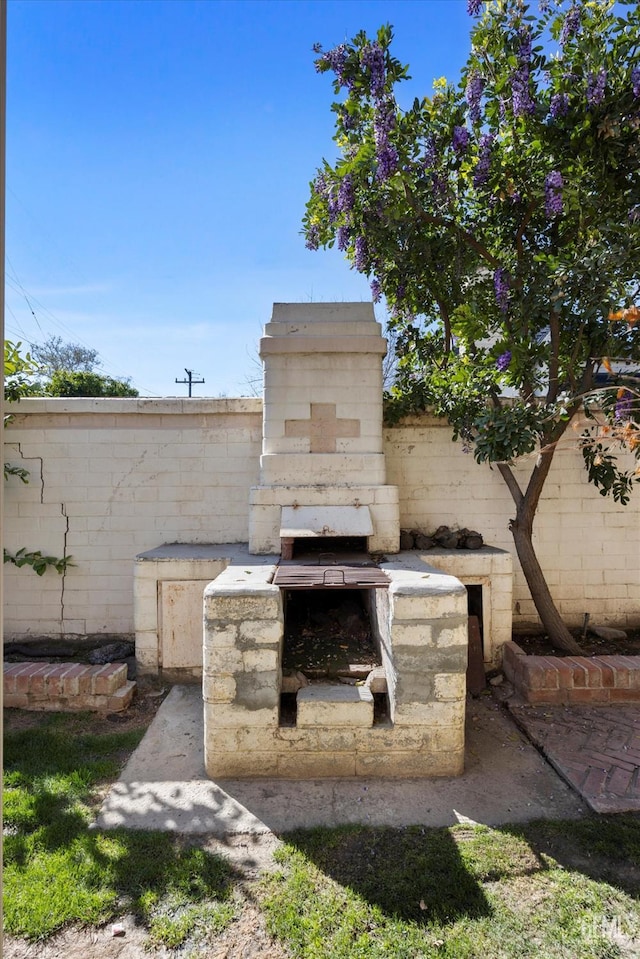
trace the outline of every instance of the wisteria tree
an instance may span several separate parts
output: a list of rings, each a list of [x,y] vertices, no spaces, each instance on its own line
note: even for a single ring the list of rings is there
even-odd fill
[[[374,302],[385,298],[398,344],[399,370],[389,407],[391,416],[428,408],[449,419],[456,439],[464,443],[479,462],[493,464],[506,483],[516,508],[510,525],[517,553],[542,623],[555,647],[575,652],[579,648],[555,606],[532,543],[534,517],[555,452],[573,418],[583,407],[594,425],[579,438],[591,482],[624,504],[640,472],[628,467],[629,448],[640,454],[634,363],[640,356],[637,303],[640,287],[640,17],[636,3],[542,0],[534,6],[523,0],[467,1],[472,20],[471,51],[458,83],[436,80],[432,95],[404,105],[399,97],[408,70],[391,54],[392,30],[384,26],[372,40],[363,33],[329,51],[316,46],[316,70],[334,72],[337,160],[323,164],[312,184],[303,227],[309,249],[337,244],[357,270],[369,275]],[[626,448],[619,459],[616,441]]]

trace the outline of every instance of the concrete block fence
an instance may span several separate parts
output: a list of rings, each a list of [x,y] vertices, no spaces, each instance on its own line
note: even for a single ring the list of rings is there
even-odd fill
[[[137,555],[168,543],[217,544],[248,543],[250,489],[258,484],[262,446],[262,401],[258,399],[60,399],[25,399],[16,406],[14,420],[5,431],[5,460],[30,470],[29,486],[11,478],[5,487],[4,539],[10,552],[24,546],[57,556],[72,555],[75,564],[62,577],[51,571],[37,579],[29,569],[5,566],[5,637],[134,634],[133,563]],[[640,495],[635,494],[626,508],[600,496],[588,482],[570,430],[566,446],[558,450],[540,505],[533,536],[553,595],[566,621],[577,626],[588,611],[592,622],[623,626],[640,625]],[[508,523],[515,509],[499,473],[476,464],[451,437],[448,425],[427,416],[411,418],[383,432],[387,484],[399,487],[400,526],[430,531],[443,524],[479,529],[488,545],[514,553]],[[512,603],[514,624],[536,620],[535,611],[515,555]],[[351,410],[341,405],[337,414],[348,419]],[[309,417],[308,408],[300,408],[300,418]]]

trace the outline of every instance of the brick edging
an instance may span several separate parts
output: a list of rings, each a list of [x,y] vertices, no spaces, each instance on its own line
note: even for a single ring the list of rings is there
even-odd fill
[[[24,662],[20,663],[3,663],[3,706],[33,710],[91,710],[111,712],[121,711],[130,704],[136,684],[127,680],[127,665],[122,663],[112,663],[100,666],[92,666],[75,663],[59,663]]]
[[[640,703],[640,656],[528,656],[514,641],[503,644],[503,671],[518,693],[530,704],[567,705],[577,704],[604,705]]]

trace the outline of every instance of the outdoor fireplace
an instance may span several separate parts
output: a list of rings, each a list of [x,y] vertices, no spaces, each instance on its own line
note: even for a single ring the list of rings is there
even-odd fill
[[[232,563],[205,588],[204,600],[203,692],[205,703],[205,763],[211,778],[261,777],[436,776],[462,773],[464,753],[465,676],[467,661],[467,592],[457,578],[440,572],[416,555],[399,554],[399,490],[386,484],[382,431],[382,359],[387,348],[370,304],[276,304],[261,344],[265,381],[260,485],[251,490],[247,562]],[[333,636],[325,635],[324,661],[316,670],[308,659],[296,663],[291,635],[311,627],[313,618],[342,618]],[[363,611],[352,621],[345,600]],[[365,620],[369,637],[360,636]]]

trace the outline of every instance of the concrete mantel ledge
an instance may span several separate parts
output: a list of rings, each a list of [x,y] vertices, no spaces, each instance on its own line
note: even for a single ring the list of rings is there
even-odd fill
[[[274,328],[279,330],[281,324],[286,324],[292,327],[292,331],[296,331],[308,325],[316,327],[319,322],[328,322],[338,324],[344,328],[356,323],[380,327],[376,320],[372,301],[357,301],[346,304],[342,301],[317,303],[303,302],[274,302],[270,322],[265,328],[269,331],[271,324],[278,324]]]
[[[268,336],[260,339],[260,357],[270,354],[344,353],[349,354],[372,353],[384,355],[387,351],[386,341],[381,336],[361,335],[341,336],[339,339],[330,335],[297,335],[289,339],[277,336]]]
[[[251,568],[274,565],[278,561],[278,557],[273,555],[253,555],[249,556],[247,544],[202,544],[175,543],[164,544],[151,550],[146,551],[136,556],[136,563],[155,562],[169,563],[178,560],[196,561],[225,560],[231,565],[247,567],[246,562],[250,558]]]
[[[424,619],[429,620],[438,618],[443,622],[451,617],[457,620],[467,612],[467,592],[465,587],[456,577],[442,573],[434,568],[417,560],[411,568],[395,569],[389,568],[390,564],[384,563],[380,565],[390,577],[389,596],[394,617],[397,621]]]
[[[466,595],[466,591],[464,586],[456,576],[444,572],[435,566],[428,563],[422,555],[412,552],[401,552],[381,563],[381,567],[390,577],[393,592],[408,595],[418,593],[458,593]]]
[[[279,595],[279,587],[272,584],[277,565],[267,564],[269,565],[241,566],[230,565],[205,589],[205,597],[215,594],[217,596],[231,596],[244,595],[250,592],[252,596],[270,596],[275,593]]]

